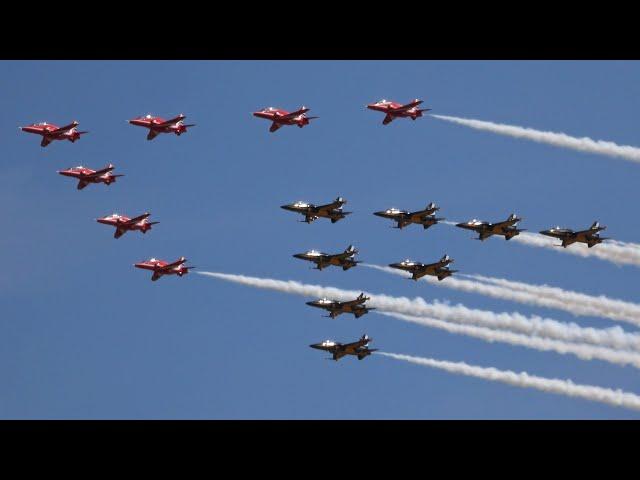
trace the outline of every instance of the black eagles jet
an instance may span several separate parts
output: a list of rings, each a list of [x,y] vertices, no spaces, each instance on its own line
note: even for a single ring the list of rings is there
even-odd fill
[[[307,305],[324,309],[330,312],[329,317],[334,318],[343,313],[352,313],[357,318],[358,318],[376,308],[369,308],[364,306],[364,303],[371,298],[368,298],[362,293],[354,300],[342,302],[331,300],[324,298],[319,300],[307,302]]]
[[[358,357],[358,360],[361,360],[379,349],[369,349],[368,345],[372,340],[365,333],[358,341],[344,344],[330,340],[326,340],[320,343],[310,345],[311,348],[322,350],[332,353],[332,359],[336,361],[345,356],[346,355],[353,355]]]
[[[325,267],[332,265],[341,267],[345,271],[357,265],[359,261],[354,260],[354,256],[359,252],[353,245],[349,245],[342,253],[334,254],[328,254],[312,250],[308,251],[305,253],[294,254],[293,257],[304,260],[314,262],[316,265],[315,269],[321,270]]]
[[[316,206],[316,205],[300,201],[294,202],[296,203],[281,206],[283,209],[301,214],[305,216],[304,222],[310,223],[321,217],[331,219],[332,224],[342,219],[352,212],[342,212],[342,206],[348,202],[341,197],[339,197],[329,204]]]
[[[470,220],[469,222],[456,224],[457,227],[475,231],[479,234],[478,240],[483,241],[493,235],[503,235],[507,241],[526,229],[517,229],[515,225],[522,220],[512,213],[505,221],[494,223],[480,221],[476,219]]]
[[[404,260],[403,262],[390,264],[389,267],[406,271],[412,274],[411,279],[416,280],[426,275],[436,276],[440,281],[458,271],[456,270],[451,270],[446,266],[455,261],[445,254],[437,263],[425,264],[408,260]]]
[[[575,242],[584,243],[590,248],[608,238],[599,236],[598,232],[606,229],[606,226],[600,226],[599,222],[595,221],[588,230],[579,231],[575,232],[570,229],[557,227],[547,230],[539,231],[540,234],[560,239],[562,242],[561,246],[565,248]]]
[[[425,230],[426,229],[444,219],[445,218],[437,218],[432,214],[440,209],[432,202],[423,210],[411,212],[392,208],[382,211],[374,212],[374,215],[392,220],[396,222],[397,226],[392,228],[401,229],[406,226],[412,224],[421,224]]]

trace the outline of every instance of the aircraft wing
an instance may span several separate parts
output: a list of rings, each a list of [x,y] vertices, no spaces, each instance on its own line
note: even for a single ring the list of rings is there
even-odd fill
[[[99,176],[109,172],[113,170],[114,168],[113,166],[109,166],[102,169],[96,171],[86,176],[91,178]]]
[[[337,360],[336,361],[343,357],[347,354],[344,350],[339,350],[333,353],[333,360]]]
[[[179,115],[171,119],[165,121],[161,123],[157,124],[157,126],[164,127],[170,126],[173,125],[186,118],[184,115]]]
[[[424,102],[421,100],[416,100],[418,101],[411,102],[407,104],[401,106],[392,110],[395,112],[403,112],[411,109],[419,105]]]
[[[291,119],[296,117],[309,111],[311,109],[304,107],[294,112],[289,113],[278,117],[280,119]]]
[[[132,218],[127,222],[126,223],[127,225],[131,225],[136,223],[149,217],[150,215],[150,213],[146,213],[136,217]]]
[[[150,129],[148,134],[147,136],[147,140],[153,140],[158,134],[158,132],[152,129]]]
[[[186,262],[186,260],[181,259],[171,263],[159,268],[159,270],[169,270],[173,268],[177,267]]]
[[[271,126],[269,130],[272,133],[276,131],[280,128],[281,128],[281,124],[278,123],[274,121]]]
[[[76,127],[79,124],[76,122],[72,122],[72,123],[62,127],[57,128],[57,129],[52,131],[51,133],[58,134],[63,133],[72,129]]]

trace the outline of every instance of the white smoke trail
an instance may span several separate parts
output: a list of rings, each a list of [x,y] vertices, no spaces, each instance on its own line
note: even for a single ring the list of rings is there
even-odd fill
[[[518,235],[513,237],[511,241],[537,247],[547,248],[564,253],[567,253],[583,257],[594,257],[611,262],[617,265],[629,265],[640,266],[640,245],[630,243],[608,240],[591,248],[581,243],[575,243],[565,248],[560,247],[557,240],[537,234],[523,232]]]
[[[640,335],[626,332],[618,326],[602,329],[586,328],[573,323],[564,323],[536,316],[528,317],[518,313],[499,313],[468,308],[460,304],[453,306],[437,302],[431,304],[419,297],[412,299],[404,297],[393,297],[385,295],[368,294],[371,299],[366,305],[382,310],[416,316],[434,317],[438,319],[461,324],[468,324],[495,329],[505,329],[529,335],[551,338],[567,342],[588,343],[623,350],[640,350]],[[360,292],[300,283],[295,281],[286,281],[212,272],[196,272],[200,274],[254,287],[313,297],[326,297],[342,301],[354,299]]]
[[[589,153],[600,154],[640,163],[640,148],[624,145],[618,145],[612,142],[591,139],[587,137],[578,138],[561,133],[535,130],[535,129],[464,118],[431,114],[432,117],[476,129],[528,140]]]
[[[503,287],[508,291],[529,294],[531,298],[531,305],[542,306],[566,311],[575,315],[592,315],[627,322],[640,327],[640,304],[611,298],[604,295],[594,296],[543,284],[539,285],[479,275],[458,274],[460,276]]]
[[[524,372],[517,373],[512,371],[499,370],[492,367],[482,367],[470,365],[463,362],[452,362],[385,352],[376,352],[376,354],[419,365],[443,370],[449,372],[508,384],[514,386],[525,388],[531,388],[550,393],[554,393],[599,402],[618,407],[622,407],[635,410],[640,410],[640,396],[619,389],[615,390],[596,386],[576,384],[569,380],[554,379],[534,376]]]
[[[572,354],[583,360],[592,360],[597,359],[620,365],[630,365],[636,368],[640,368],[640,354],[634,352],[613,350],[609,348],[585,344],[570,343],[561,341],[524,335],[502,330],[495,330],[469,325],[461,325],[425,317],[420,317],[380,311],[379,314],[429,327],[446,331],[455,334],[460,334],[480,339],[489,342],[500,342],[542,351],[551,351],[561,354]]]
[[[433,277],[424,277],[420,279],[433,285],[468,292],[530,305],[556,309],[568,312],[574,315],[590,316],[599,316],[610,319],[624,321],[640,327],[640,305],[633,303],[609,298],[603,295],[599,296],[592,296],[545,285],[534,285],[509,280],[476,275],[456,274],[460,277],[470,278],[477,281],[464,280],[453,276],[441,281]],[[363,263],[362,266],[409,278],[411,276],[406,272],[389,267]]]

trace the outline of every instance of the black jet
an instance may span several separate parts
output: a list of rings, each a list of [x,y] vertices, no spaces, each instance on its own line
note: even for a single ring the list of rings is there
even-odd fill
[[[337,361],[341,358],[347,355],[352,355],[357,356],[358,360],[361,360],[379,349],[369,349],[368,345],[372,340],[365,333],[358,341],[344,344],[330,340],[326,340],[320,343],[312,344],[309,346],[312,348],[330,352],[333,360]]]
[[[323,298],[319,300],[307,302],[307,305],[324,309],[330,312],[329,317],[334,318],[343,313],[352,313],[357,318],[358,318],[376,308],[369,308],[363,305],[371,297],[366,297],[363,292],[354,300],[342,302]]]
[[[331,265],[341,267],[345,271],[361,262],[355,260],[354,257],[358,252],[353,245],[349,245],[342,253],[332,254],[328,254],[316,251],[317,250],[311,250],[304,253],[294,254],[293,257],[303,260],[314,262],[316,265],[315,269],[322,270],[323,268]]]
[[[412,274],[411,279],[416,280],[426,275],[436,276],[440,281],[447,277],[458,271],[447,268],[449,264],[455,261],[445,254],[438,262],[427,264],[412,261],[408,259],[398,263],[389,264],[389,267],[406,271]]]
[[[470,230],[477,232],[480,236],[476,239],[483,241],[493,235],[500,235],[505,237],[505,240],[509,240],[520,233],[526,230],[516,228],[517,223],[523,220],[512,213],[505,221],[495,223],[480,221],[476,219],[473,219],[468,222],[460,223],[456,224],[457,227]]]
[[[423,210],[411,212],[395,208],[391,208],[383,211],[374,212],[374,215],[393,220],[396,224],[395,228],[401,229],[406,226],[412,224],[421,224],[425,230],[426,229],[444,219],[445,218],[437,218],[433,215],[439,208],[432,202]]]
[[[352,212],[344,212],[341,207],[348,202],[340,196],[331,203],[317,206],[313,204],[301,201],[286,205],[282,205],[281,208],[290,211],[298,213],[304,216],[305,218],[304,222],[310,223],[319,218],[329,218],[333,224],[342,219]]]
[[[562,242],[561,246],[565,248],[570,245],[577,242],[587,244],[588,248],[590,248],[597,244],[602,243],[602,241],[608,239],[607,237],[600,237],[598,232],[606,229],[606,226],[600,226],[598,221],[595,221],[588,230],[576,231],[566,228],[561,228],[558,226],[547,230],[539,231],[540,234],[560,239]]]

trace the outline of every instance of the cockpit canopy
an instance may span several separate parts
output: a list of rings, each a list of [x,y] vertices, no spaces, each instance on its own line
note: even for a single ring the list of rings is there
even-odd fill
[[[326,340],[322,342],[321,345],[326,347],[335,346],[336,344],[336,342],[331,340]]]
[[[306,208],[310,206],[310,204],[306,202],[302,201],[297,201],[292,205],[295,207],[302,208]]]
[[[483,222],[475,218],[468,222],[469,225],[479,225],[483,223]]]
[[[319,300],[318,299],[318,303],[326,304],[330,303],[333,303],[333,301],[326,298],[323,298]]]
[[[321,256],[322,254],[322,253],[318,251],[311,249],[313,250],[309,250],[306,254],[310,256]]]
[[[386,210],[386,213],[389,214],[394,214],[403,213],[403,211],[397,208],[393,207],[391,208]]]

